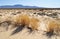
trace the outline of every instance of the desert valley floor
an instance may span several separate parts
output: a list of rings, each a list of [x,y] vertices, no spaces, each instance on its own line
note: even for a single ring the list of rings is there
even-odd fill
[[[60,10],[56,9],[0,9],[0,39],[60,39]],[[33,20],[33,21],[32,22],[32,20]]]

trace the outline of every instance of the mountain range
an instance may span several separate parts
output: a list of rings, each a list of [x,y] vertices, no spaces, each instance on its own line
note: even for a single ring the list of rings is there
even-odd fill
[[[31,6],[26,6],[19,4],[15,4],[17,5],[8,5],[0,6],[0,8],[43,8],[43,7]]]

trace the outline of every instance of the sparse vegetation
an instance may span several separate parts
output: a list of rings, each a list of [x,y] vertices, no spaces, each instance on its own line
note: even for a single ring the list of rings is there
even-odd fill
[[[32,17],[31,19],[28,15],[21,15],[19,16],[14,20],[16,20],[15,24],[17,24],[24,25],[33,29],[34,30],[38,28],[38,24],[39,20],[35,18]],[[32,26],[29,26],[30,25]]]
[[[56,21],[52,20],[49,20],[47,25],[48,25],[47,33],[50,37],[51,36],[55,34],[55,35],[59,35],[60,29],[60,23],[55,20]]]
[[[46,38],[48,36],[51,38],[52,35],[52,38],[53,38],[53,36],[57,36],[58,39],[58,35],[60,35],[60,10],[54,11],[54,10],[45,10],[45,9],[41,9],[41,10],[40,9],[12,9],[10,10],[10,9],[1,9],[1,12],[0,12],[0,31],[1,33],[0,34],[1,34],[0,36],[1,36],[1,35],[4,36],[5,33],[4,34],[1,32],[2,31],[4,32],[6,30],[7,33],[6,34],[11,33],[11,34],[8,35],[13,35],[12,37],[14,36],[14,34],[16,34],[16,33],[19,34],[20,37],[24,37],[24,39],[26,38],[24,36],[28,37],[29,38],[31,35],[32,39],[35,39],[34,37],[36,37],[36,39],[40,39],[40,36]],[[31,32],[32,32],[33,34],[30,35]],[[12,30],[12,34],[10,30]],[[35,33],[31,31],[35,31]],[[21,32],[20,34],[19,32]],[[45,35],[43,35],[44,33]],[[21,34],[22,36],[20,36]],[[45,35],[47,35],[46,37]],[[41,38],[41,39],[43,39],[43,38]],[[45,31],[47,31],[45,32]],[[33,37],[33,36],[35,36]],[[7,31],[8,30],[8,31]],[[22,32],[21,32],[22,31]],[[28,32],[28,33],[27,33]],[[26,33],[26,34],[25,33]],[[29,34],[28,33],[29,33]],[[3,35],[2,35],[3,34]],[[25,35],[24,34],[25,34]],[[17,35],[18,36],[18,35]],[[37,37],[36,36],[37,36]],[[1,37],[0,37],[1,38]],[[14,37],[15,38],[15,37]],[[39,37],[39,38],[38,38]],[[60,37],[59,38],[60,38]],[[20,39],[20,38],[19,39]]]
[[[23,27],[23,28],[25,27],[33,31],[35,30],[38,30],[38,27],[39,26],[38,23],[39,23],[39,20],[37,18],[34,18],[34,17],[30,18],[27,14],[22,14],[22,15],[20,15],[14,19],[15,21],[14,23],[15,23],[15,26],[12,26],[13,29],[14,27],[20,27],[19,29],[20,31],[23,29],[21,27]],[[13,33],[15,32],[16,33],[17,30],[16,30]],[[20,29],[21,29],[21,30]],[[19,32],[19,31],[18,32]]]

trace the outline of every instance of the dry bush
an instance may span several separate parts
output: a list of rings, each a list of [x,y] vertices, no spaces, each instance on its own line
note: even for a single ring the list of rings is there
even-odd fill
[[[29,20],[30,20],[28,15],[21,15],[17,17],[16,18],[16,24],[20,24],[27,25],[29,24]]]
[[[30,19],[28,15],[22,15],[20,16],[21,20],[21,24],[28,25],[29,25],[30,21]]]
[[[30,28],[31,26],[32,30],[38,30],[38,28],[39,24],[38,26],[39,20],[33,17],[32,17],[30,21],[30,26],[31,24]]]
[[[48,26],[48,31],[52,31],[57,25],[56,22],[52,21],[49,21]]]
[[[29,27],[33,30],[37,30],[38,26],[38,24],[39,20],[33,17],[31,18],[26,14],[21,14],[23,15],[19,15],[19,16],[15,18],[15,24],[24,25],[24,26]],[[13,26],[16,27],[18,26]],[[30,25],[32,26],[29,26]]]
[[[18,15],[20,16],[16,17],[15,22],[15,26],[11,27],[13,28],[17,27],[17,29],[13,31],[14,32],[10,35],[12,35],[19,32],[23,30],[24,27],[27,27],[30,31],[31,33],[34,29],[35,31],[38,27],[38,22],[37,24],[38,20],[34,18],[29,18],[29,16],[27,15],[22,14],[24,15]],[[29,26],[30,25],[32,26]]]
[[[60,23],[56,20],[49,20],[47,25],[48,25],[47,33],[50,33],[51,35],[56,34],[56,35],[59,34],[60,30]]]

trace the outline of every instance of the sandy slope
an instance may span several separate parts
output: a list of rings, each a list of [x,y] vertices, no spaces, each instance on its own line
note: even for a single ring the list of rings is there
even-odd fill
[[[25,28],[21,31],[13,35],[10,34],[14,32],[13,31],[16,29],[8,29],[8,31],[5,30],[5,27],[0,27],[0,39],[60,39],[60,36],[53,36],[49,38],[46,34],[44,34],[46,33],[41,30],[40,29],[44,29],[45,27],[42,21],[41,27],[42,27],[44,28],[40,28],[39,27],[39,31],[34,31],[31,33],[29,33],[29,29]],[[8,18],[9,18],[8,20],[12,19],[10,17],[9,19],[10,16],[13,17],[14,15],[13,16],[11,12],[11,15],[9,14],[5,14],[7,15],[3,14],[5,15],[1,16],[2,18],[0,20],[1,22],[7,20],[5,19]],[[5,18],[5,16],[7,17]],[[5,26],[4,24],[3,26]],[[32,14],[31,13],[31,15],[32,15]],[[60,16],[60,15],[59,14],[59,16]],[[43,17],[43,19],[44,19],[44,18]]]
[[[0,34],[0,39],[50,39],[49,37],[45,35],[43,31],[39,30],[41,31],[35,31],[31,33],[28,32],[30,31],[26,28],[23,29],[23,30],[13,35],[10,34],[14,31],[14,29],[6,31],[1,31]],[[58,36],[52,36],[51,39],[52,39],[57,39],[55,38],[60,39],[60,37]]]

